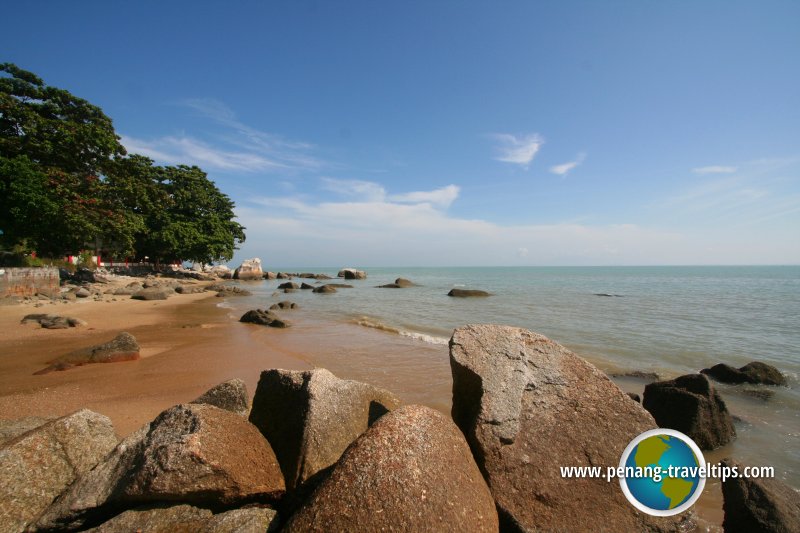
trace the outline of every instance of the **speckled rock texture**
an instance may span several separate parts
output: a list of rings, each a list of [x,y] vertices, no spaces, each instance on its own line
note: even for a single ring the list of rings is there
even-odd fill
[[[258,428],[271,444],[283,471],[287,489],[292,489],[337,461],[345,449],[379,417],[400,404],[399,400],[389,392],[360,382],[339,379],[327,370],[295,371],[274,369],[262,372],[253,401],[253,405],[249,419]]]
[[[740,384],[745,383],[752,384],[775,385],[787,385],[786,377],[774,366],[761,362],[756,361],[747,364],[737,369],[726,364],[718,364],[700,371],[702,373],[720,382],[734,384]]]
[[[498,518],[492,497],[462,435],[452,421],[437,411],[421,406],[404,406],[382,417],[347,449],[328,477],[319,486],[309,499],[289,520],[284,530],[288,532],[331,531],[366,532],[382,531],[401,532],[437,531],[478,532],[497,532]]]
[[[194,507],[189,505],[179,505],[170,507],[159,507],[128,510],[105,522],[99,526],[88,530],[92,533],[129,533],[133,532],[150,533],[195,533],[201,531],[212,516],[211,511]]]
[[[723,400],[709,380],[703,374],[688,374],[672,380],[652,383],[645,386],[642,404],[652,415],[660,427],[675,429],[691,437],[702,450],[710,450],[720,447],[735,438],[736,434],[732,419]]]
[[[251,508],[236,509],[215,515],[207,521],[199,533],[262,533],[276,531],[279,525],[276,511],[268,508]]]
[[[206,404],[215,406],[238,414],[244,416],[248,415],[250,406],[249,397],[245,383],[240,379],[233,379],[224,382],[210,389],[190,403],[197,404]]]
[[[76,528],[88,522],[96,521],[111,509],[141,504],[171,501],[209,506],[232,505],[253,501],[275,501],[284,491],[283,477],[271,447],[258,430],[239,415],[210,405],[185,404],[173,407],[162,413],[152,422],[127,438],[99,465],[76,483],[44,513],[37,525],[42,528]]]
[[[41,426],[55,419],[55,417],[25,417],[25,418],[10,420],[0,420],[0,448],[10,441],[25,433]]]
[[[90,470],[118,445],[112,422],[103,415],[85,409],[75,413],[46,423],[8,441],[0,451],[0,531],[7,532],[22,531],[36,520],[41,513],[77,478]]]
[[[127,361],[140,359],[140,348],[134,336],[126,332],[121,332],[115,338],[108,342],[71,352],[50,361],[50,366],[35,373],[37,375],[45,374],[55,370],[66,370],[73,367],[88,364]]]
[[[679,530],[680,519],[650,517],[639,512],[627,502],[618,484],[599,479],[561,477],[559,466],[617,466],[627,444],[640,433],[656,427],[654,420],[638,403],[634,402],[595,367],[552,340],[520,328],[492,325],[469,325],[455,330],[450,342],[450,360],[453,378],[453,418],[466,437],[496,501],[502,529],[510,531],[665,531]]]

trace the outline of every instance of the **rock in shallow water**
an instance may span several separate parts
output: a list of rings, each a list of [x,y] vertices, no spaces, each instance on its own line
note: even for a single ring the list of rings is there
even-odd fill
[[[327,370],[296,371],[274,369],[262,372],[253,401],[253,405],[249,419],[271,443],[279,460],[289,491],[337,461],[346,447],[383,414],[399,405],[399,400],[389,392],[360,382],[339,379]]]
[[[496,501],[502,527],[510,531],[580,531],[589,527],[595,531],[671,531],[679,529],[679,519],[650,517],[639,512],[627,502],[618,484],[601,479],[561,478],[559,466],[617,466],[627,444],[639,434],[656,427],[653,418],[595,367],[560,345],[542,336],[520,328],[490,325],[471,325],[456,329],[450,342],[450,360],[453,378],[453,419],[465,435]]]
[[[713,450],[731,441],[736,435],[731,417],[724,402],[716,390],[703,374],[689,374],[672,380],[652,383],[645,387],[642,404],[653,416],[659,426],[677,430],[692,438],[702,450]]]
[[[288,323],[280,318],[270,311],[266,311],[262,309],[258,309],[254,310],[247,311],[240,319],[240,322],[249,323],[278,328],[284,328],[289,327]]]
[[[451,290],[447,295],[451,297],[458,297],[462,298],[473,297],[487,297],[491,294],[483,290],[465,289],[461,289],[455,288]]]
[[[786,385],[786,379],[780,371],[773,366],[760,362],[752,362],[737,369],[726,364],[717,364],[710,368],[701,370],[700,372],[722,383],[737,384],[747,383],[752,384],[777,385]]]
[[[494,532],[498,529],[497,514],[492,497],[463,437],[452,421],[438,412],[422,406],[404,406],[384,416],[353,443],[306,503],[291,517],[284,530],[288,532],[329,531],[365,532],[382,531],[410,532],[425,531]]]
[[[724,504],[724,517],[723,526],[726,533],[743,533],[764,532],[787,533],[800,531],[800,493],[777,479],[739,478],[728,478],[722,485]],[[736,466],[742,474],[744,467],[727,459],[721,463],[729,467]]]

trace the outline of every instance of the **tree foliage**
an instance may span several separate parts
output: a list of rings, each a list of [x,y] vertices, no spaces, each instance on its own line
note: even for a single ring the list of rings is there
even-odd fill
[[[119,255],[136,255],[162,261],[189,260],[208,262],[230,259],[237,244],[245,241],[244,228],[234,220],[233,203],[198,167],[160,167],[144,156],[126,154],[109,118],[99,108],[65,90],[47,86],[39,77],[12,64],[0,63],[0,243],[6,247],[19,246],[53,256],[76,252],[101,240]]]

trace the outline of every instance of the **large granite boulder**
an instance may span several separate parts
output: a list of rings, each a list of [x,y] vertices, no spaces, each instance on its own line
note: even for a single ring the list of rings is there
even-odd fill
[[[645,386],[642,404],[653,416],[659,426],[677,430],[692,438],[701,449],[710,450],[720,447],[735,438],[736,434],[732,419],[723,400],[708,379],[703,374],[688,374],[672,380],[652,383]]]
[[[389,392],[360,382],[339,379],[327,370],[295,371],[272,369],[261,373],[249,419],[271,443],[283,471],[287,489],[291,490],[336,462],[348,445],[382,415],[400,404],[399,400]]]
[[[166,300],[175,293],[174,289],[169,287],[151,286],[138,291],[131,296],[131,299],[150,301],[155,300]]]
[[[183,404],[164,411],[156,419],[121,442],[106,459],[71,486],[39,519],[36,526],[42,529],[74,529],[102,519],[121,507],[170,501],[215,507],[256,501],[273,502],[283,494],[284,486],[282,474],[270,445],[254,426],[238,415],[211,405]]]
[[[412,532],[423,531],[497,532],[498,520],[493,499],[462,435],[452,421],[435,410],[420,406],[404,406],[384,416],[352,444],[306,503],[291,517],[284,530],[288,532],[331,531],[365,532],[380,531]]]
[[[90,470],[118,445],[112,422],[103,415],[85,409],[70,415],[48,422],[20,435],[6,443],[0,450],[0,532],[21,532],[34,523],[41,513],[75,480]]]
[[[352,268],[343,268],[338,272],[337,277],[348,279],[366,279],[367,275],[365,271]]]
[[[464,298],[475,297],[487,297],[491,294],[483,290],[467,289],[462,289],[454,288],[448,292],[447,296],[454,297]]]
[[[242,264],[234,271],[233,278],[243,280],[258,280],[263,279],[263,273],[261,265],[261,260],[257,258],[244,260]]]
[[[776,479],[760,478],[730,477],[722,483],[724,518],[723,525],[725,533],[746,533],[761,532],[790,533],[800,531],[800,494],[795,489]],[[741,475],[745,467],[727,459],[722,462],[722,466],[737,467]]]
[[[213,387],[197,398],[189,403],[211,405],[245,416],[249,413],[249,397],[245,382],[240,379],[231,379]]]
[[[786,385],[786,378],[778,369],[771,365],[761,362],[756,361],[747,364],[738,369],[725,364],[718,364],[700,371],[700,372],[717,381],[725,383],[736,384],[743,384]]]
[[[135,360],[139,359],[140,348],[134,336],[126,332],[122,332],[109,342],[74,351],[50,361],[50,366],[35,373],[37,375],[45,374],[55,370],[63,370],[87,364],[100,363],[106,363]]]
[[[289,327],[288,323],[280,318],[270,311],[259,309],[247,311],[240,319],[240,322],[249,323],[278,328],[284,328]]]
[[[453,419],[465,435],[495,499],[503,528],[512,531],[576,531],[590,528],[595,531],[668,531],[677,529],[677,519],[651,517],[639,512],[627,502],[618,484],[599,479],[561,477],[559,466],[617,465],[625,448],[634,437],[656,427],[654,420],[640,405],[634,402],[600,371],[562,346],[541,335],[519,328],[491,325],[469,325],[455,330],[450,342],[450,360],[453,378]]]

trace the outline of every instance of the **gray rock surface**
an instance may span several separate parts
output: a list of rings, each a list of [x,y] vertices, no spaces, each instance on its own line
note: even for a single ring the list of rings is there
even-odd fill
[[[251,258],[243,261],[241,265],[234,271],[233,278],[243,280],[258,280],[263,279],[264,274],[262,270],[261,261],[259,258]]]
[[[723,526],[726,533],[750,533],[759,532],[792,533],[800,531],[800,494],[796,490],[777,479],[739,478],[728,478],[722,484],[724,516]],[[740,473],[743,472],[744,466],[727,459],[721,463],[725,466],[737,466]]]
[[[135,338],[127,332],[121,332],[112,340],[106,343],[74,351],[59,357],[51,362],[50,366],[34,374],[44,374],[56,370],[66,370],[75,366],[97,363],[106,363],[135,360],[139,358],[140,348]]]
[[[107,417],[85,409],[51,421],[18,436],[5,444],[0,451],[0,531],[7,532],[22,531],[34,522],[47,507],[78,478],[89,471],[118,444],[112,423]]]
[[[467,298],[470,297],[487,297],[491,294],[482,290],[466,289],[462,289],[454,288],[449,291],[448,296],[453,297]]]
[[[244,380],[239,379],[231,379],[213,387],[190,403],[213,405],[220,408],[245,416],[249,413],[249,397]]]
[[[346,447],[383,414],[399,405],[399,400],[389,392],[360,382],[339,379],[327,370],[295,371],[272,369],[261,373],[249,419],[271,443],[283,471],[287,489],[291,490],[337,461]]]
[[[25,418],[6,420],[0,420],[0,449],[7,443],[21,435],[55,419],[55,417],[25,417]]]
[[[735,438],[736,434],[732,419],[724,402],[714,387],[703,374],[690,374],[671,380],[652,383],[647,385],[644,390],[642,404],[653,416],[659,426],[677,430],[692,438],[702,450],[710,450],[720,447]]]
[[[284,530],[288,532],[331,531],[365,532],[380,531],[412,532],[421,531],[496,532],[498,528],[497,512],[491,495],[463,437],[452,421],[435,410],[420,406],[404,406],[382,417],[350,446],[333,469],[329,477],[323,481],[308,501],[291,517]]]
[[[786,378],[778,369],[771,365],[761,362],[756,361],[747,364],[738,369],[725,364],[718,364],[700,371],[700,372],[717,381],[725,383],[736,384],[746,383],[751,384],[776,385],[786,385]]]
[[[131,296],[131,299],[151,301],[152,300],[165,300],[175,293],[174,289],[156,286],[152,286],[136,292]]]
[[[589,527],[594,531],[669,531],[678,529],[677,519],[650,517],[639,512],[627,502],[619,486],[601,479],[579,478],[561,478],[559,466],[617,465],[622,453],[630,441],[642,432],[656,427],[653,418],[595,367],[546,337],[520,328],[490,325],[469,325],[455,330],[450,342],[450,360],[453,378],[453,418],[466,437],[496,501],[502,527],[510,531],[582,531]]]
[[[39,519],[37,526],[43,529],[78,528],[120,507],[174,501],[203,506],[233,505],[255,500],[269,502],[281,496],[284,490],[284,482],[275,456],[269,444],[254,426],[238,415],[211,405],[183,404],[164,411],[152,422],[125,439],[104,461],[74,484]]]

